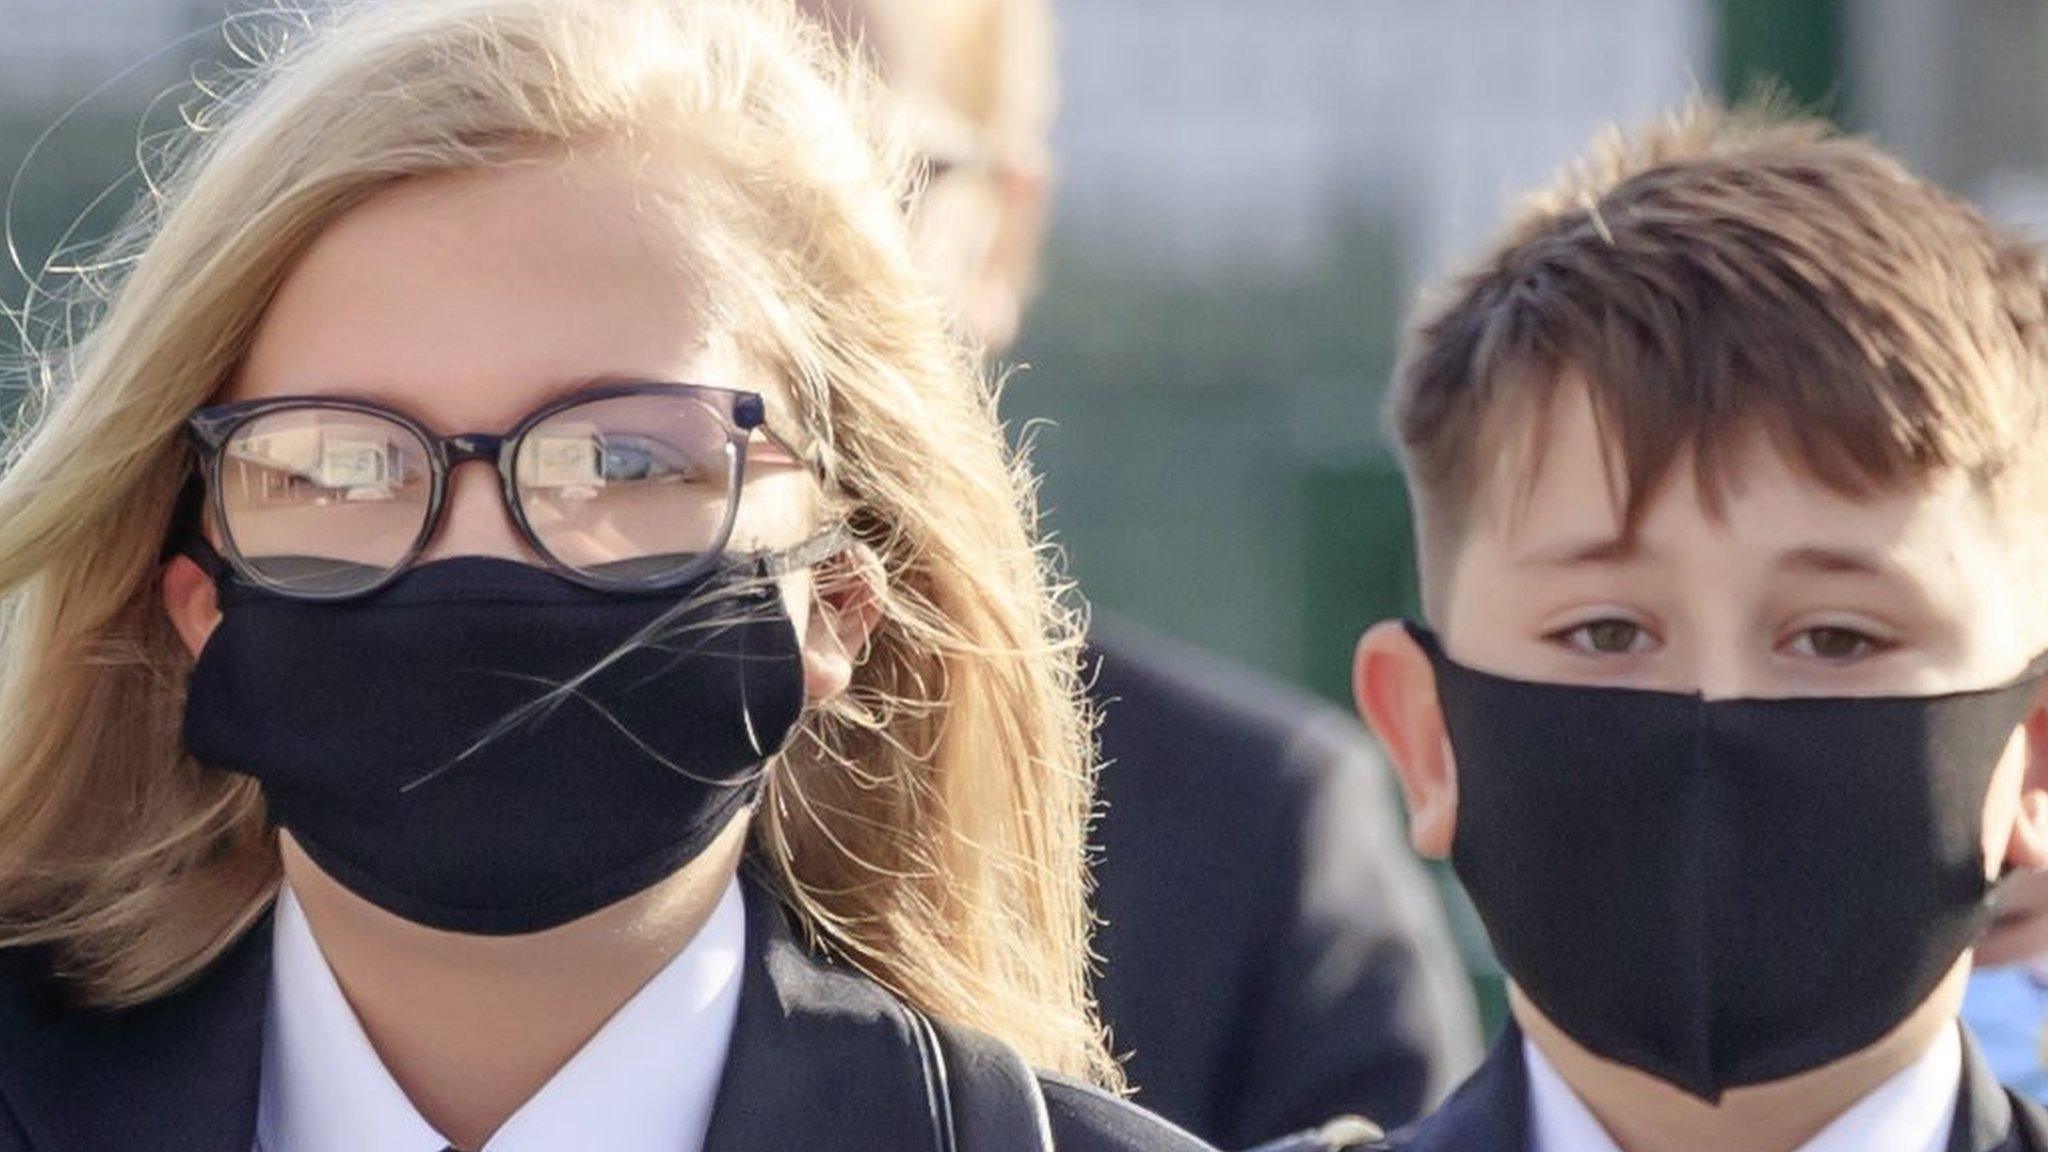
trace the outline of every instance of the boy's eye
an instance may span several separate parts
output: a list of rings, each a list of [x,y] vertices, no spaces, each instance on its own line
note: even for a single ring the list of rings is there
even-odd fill
[[[1556,634],[1556,638],[1581,652],[1602,655],[1621,655],[1640,651],[1651,638],[1642,626],[1623,619],[1606,619],[1585,623]]]
[[[1822,626],[1804,629],[1792,638],[1791,647],[1796,655],[1831,662],[1849,662],[1872,654],[1884,647],[1882,642],[1864,633],[1845,627]]]

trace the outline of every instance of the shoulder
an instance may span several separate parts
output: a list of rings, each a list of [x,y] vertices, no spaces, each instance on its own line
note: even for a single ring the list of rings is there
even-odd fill
[[[1049,1073],[1039,1074],[1057,1152],[1211,1152],[1209,1145],[1167,1121],[1092,1086]]]
[[[42,948],[0,948],[0,1152],[24,1152],[31,1147],[21,1125],[18,1096],[30,1054],[40,1050],[64,1008],[47,950]]]
[[[1527,1075],[1520,1030],[1511,1023],[1501,1031],[1485,1061],[1434,1112],[1391,1134],[1381,1146],[1389,1152],[1519,1152],[1526,1147],[1529,1118]]]
[[[981,1032],[941,1020],[931,1020],[944,1066],[938,1074],[946,1085],[962,1148],[1014,1146],[1013,1134],[1032,1129],[1048,1130],[1057,1152],[1209,1152],[1209,1146],[1174,1125],[1093,1086],[1061,1074],[1031,1069],[1014,1049]]]
[[[200,1135],[253,1133],[269,955],[269,931],[251,927],[186,983],[151,1000],[123,1008],[84,1004],[46,949],[0,950],[0,1152],[31,1146],[18,1133],[32,1133],[36,1147],[187,1149],[207,1145]],[[118,1109],[99,1105],[118,1099]]]
[[[2013,1127],[2017,1129],[2018,1147],[2026,1152],[2048,1152],[2048,1114],[2040,1103],[2019,1092],[2007,1090],[2006,1095],[2013,1114]]]
[[[20,1054],[31,1049],[36,1038],[51,1029],[66,1010],[61,987],[54,974],[48,949],[39,947],[0,948],[0,1084],[4,1084],[6,1071]],[[4,1106],[4,1096],[0,1096],[0,1106]]]

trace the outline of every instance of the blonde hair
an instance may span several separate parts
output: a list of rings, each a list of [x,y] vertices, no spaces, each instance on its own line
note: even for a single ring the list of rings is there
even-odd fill
[[[800,6],[819,18],[842,40],[863,45],[881,60],[885,74],[894,66],[916,73],[915,82],[960,120],[995,164],[1034,172],[1042,168],[1058,104],[1055,23],[1050,0],[798,0]]]
[[[279,877],[274,834],[253,781],[195,765],[178,738],[189,659],[158,604],[159,549],[189,461],[180,423],[230,375],[291,260],[342,214],[400,180],[518,164],[619,141],[686,161],[681,198],[698,212],[689,238],[748,357],[786,383],[831,486],[879,572],[881,619],[849,691],[813,713],[774,770],[755,822],[755,860],[814,941],[926,1011],[1003,1038],[1038,1065],[1116,1083],[1087,994],[1083,842],[1092,782],[1089,719],[1077,689],[1078,624],[1033,537],[1031,480],[1007,449],[973,351],[953,339],[908,255],[903,212],[909,163],[873,127],[869,83],[821,34],[774,0],[383,0],[303,24],[195,111],[186,152],[103,262],[119,272],[84,337],[43,355],[36,403],[0,484],[0,590],[8,593],[0,653],[0,945],[47,944],[82,997],[109,1006],[149,1001],[194,977],[260,917]]]

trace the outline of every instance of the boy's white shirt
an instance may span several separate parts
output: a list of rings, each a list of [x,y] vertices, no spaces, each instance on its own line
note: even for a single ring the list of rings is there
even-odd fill
[[[1944,1152],[1950,1139],[1962,1078],[1960,1029],[1947,1028],[1918,1060],[1899,1071],[1800,1147],[1797,1152]],[[1522,1039],[1528,1079],[1531,1152],[1620,1152],[1619,1148],[1533,1041]]]
[[[484,1146],[483,1152],[552,1152],[572,1148],[601,1148],[623,1152],[689,1152],[702,1148],[737,1017],[745,939],[742,887],[734,879],[699,934],[643,987]],[[448,1144],[418,1112],[377,1056],[327,963],[289,886],[280,893],[274,924],[273,967],[265,1027],[255,1152],[439,1152]]]

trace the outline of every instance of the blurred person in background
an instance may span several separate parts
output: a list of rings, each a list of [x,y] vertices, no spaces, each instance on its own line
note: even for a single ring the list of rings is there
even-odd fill
[[[1468,983],[1429,879],[1405,846],[1383,761],[1355,719],[1303,693],[1099,613],[1088,637],[1104,764],[1096,867],[1100,1006],[1141,1103],[1224,1147],[1242,1147],[1352,1112],[1391,1126],[1423,1112],[1478,1061],[1478,1032]],[[1013,343],[1036,282],[1052,163],[1049,148],[1056,94],[1053,14],[1045,0],[807,0],[826,22],[872,50],[913,139],[923,140],[930,176],[913,229],[923,262],[952,300],[961,323],[995,355]]]
[[[1120,1080],[1087,999],[1084,847],[1093,763],[1075,628],[1032,537],[1029,486],[1003,439],[975,355],[931,303],[901,212],[912,160],[864,117],[867,88],[836,46],[779,0],[373,0],[272,27],[282,48],[190,112],[195,136],[95,269],[116,268],[75,343],[53,344],[0,485],[0,584],[7,606],[0,694],[0,1152],[564,1152],[900,1152],[1200,1152],[1198,1141],[1110,1095]]]
[[[1996,917],[1977,948],[1977,966],[1971,978],[1961,1014],[1982,1046],[1987,1060],[2002,1083],[2031,1098],[2048,1104],[2048,872],[2040,871],[2010,875],[1998,891]]]

